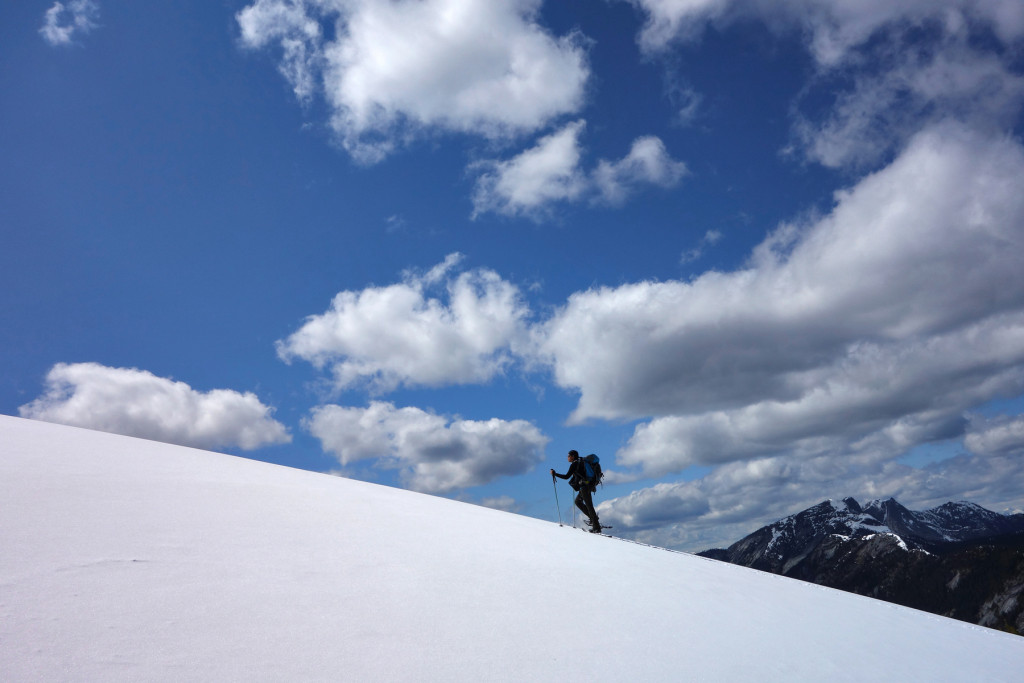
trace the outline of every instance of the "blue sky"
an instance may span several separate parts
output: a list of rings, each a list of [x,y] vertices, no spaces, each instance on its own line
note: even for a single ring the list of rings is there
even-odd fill
[[[1012,0],[903,2],[590,0],[278,0],[159,3],[73,0],[7,3],[0,13],[0,412],[161,440],[400,486],[550,518],[556,513],[547,468],[564,469],[568,449],[601,454],[610,481],[598,495],[603,519],[627,535],[687,550],[729,543],[762,524],[829,497],[895,497],[914,508],[965,498],[999,511],[1024,508],[1024,267],[1024,145],[1024,6]]]

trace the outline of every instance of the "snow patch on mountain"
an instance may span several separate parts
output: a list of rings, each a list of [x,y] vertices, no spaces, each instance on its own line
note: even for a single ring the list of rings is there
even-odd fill
[[[884,532],[882,533],[872,534],[862,537],[862,540],[869,541],[880,536],[889,537],[895,540],[898,547],[906,551],[910,551],[910,549],[906,543],[898,535],[891,532]]]

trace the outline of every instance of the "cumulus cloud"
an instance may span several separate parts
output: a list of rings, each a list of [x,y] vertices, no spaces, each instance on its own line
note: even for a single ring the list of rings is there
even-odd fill
[[[963,432],[962,412],[993,398],[1024,390],[1024,281],[1020,276],[1019,255],[1024,247],[1024,199],[1018,179],[1024,176],[1024,149],[1011,139],[986,137],[956,125],[943,125],[920,134],[894,163],[839,194],[830,214],[802,225],[784,225],[756,249],[746,268],[730,273],[710,272],[692,281],[644,282],[577,293],[539,331],[539,349],[551,361],[558,384],[581,393],[573,421],[657,416],[654,422],[639,426],[617,459],[651,474],[679,471],[693,464],[711,464],[788,452],[817,455],[844,443],[882,434],[903,447]]]
[[[323,67],[322,42],[322,30],[318,20],[307,13],[307,6],[300,2],[280,2],[272,0],[259,0],[237,14],[243,44],[251,48],[259,48],[274,42],[278,42],[283,52],[279,70],[292,86],[295,94],[302,102],[309,102],[318,88],[319,72]]]
[[[243,44],[254,49],[277,45],[283,54],[280,69],[302,101],[320,91],[331,108],[331,126],[352,157],[367,163],[379,161],[410,138],[431,130],[467,133],[494,139],[512,137],[538,130],[558,116],[577,111],[583,103],[589,71],[583,39],[574,34],[556,38],[537,22],[540,0],[269,0],[258,0],[237,13]]]
[[[366,409],[328,405],[317,407],[305,424],[308,431],[320,440],[325,451],[334,454],[344,467],[369,458],[375,460],[380,467],[398,470],[404,484],[415,490],[431,493],[445,493],[458,489],[485,484],[503,476],[514,476],[527,472],[544,459],[544,449],[549,440],[531,423],[521,420],[508,421],[497,419],[478,421],[446,418],[413,407],[397,408],[392,403],[372,402]]]
[[[810,117],[798,113],[793,130],[795,147],[810,159],[831,167],[871,165],[898,149],[921,128],[941,119],[956,117],[973,126],[1000,129],[1013,123],[1024,96],[1024,83],[1013,57],[1024,37],[1024,5],[1013,0],[915,0],[893,3],[823,0],[758,0],[750,3],[731,0],[631,0],[649,19],[640,35],[641,46],[649,52],[664,52],[673,42],[699,39],[709,24],[722,28],[741,20],[757,19],[774,31],[802,35],[820,71],[803,92],[805,97],[824,91],[835,105]],[[976,36],[990,30],[1003,45],[979,45]]]
[[[726,15],[730,8],[731,0],[685,0],[681,2],[674,0],[626,0],[646,14],[647,21],[639,37],[640,46],[648,52],[656,52],[666,49],[672,42],[692,40],[700,37],[703,32],[705,23],[717,20]]]
[[[822,65],[832,65],[846,58],[852,49],[864,43],[883,28],[921,26],[930,21],[942,24],[955,24],[969,20],[988,26],[1006,43],[1024,36],[1024,8],[1014,0],[906,0],[897,3],[869,2],[858,0],[715,0],[626,0],[646,14],[647,21],[640,36],[641,46],[650,51],[663,50],[675,41],[698,39],[708,24],[722,26],[743,19],[759,19],[776,31],[801,30],[806,36],[814,56]]]
[[[271,417],[272,409],[260,402],[254,394],[221,389],[205,392],[196,391],[183,382],[162,378],[138,369],[113,368],[93,363],[65,364],[54,365],[47,376],[45,394],[18,409],[23,417],[205,449],[237,447],[247,450],[289,442],[291,438],[284,426]]]
[[[452,275],[462,256],[454,254],[425,274],[407,273],[404,282],[382,287],[368,287],[360,291],[345,291],[336,295],[328,312],[310,317],[299,330],[278,344],[278,353],[286,362],[299,357],[321,368],[330,367],[338,389],[362,383],[377,391],[389,391],[401,385],[436,387],[445,385],[483,383],[504,372],[514,359],[513,348],[525,338],[528,310],[517,288],[490,270],[478,269]]]
[[[1024,314],[983,321],[949,334],[935,336],[925,341],[912,341],[889,344],[856,344],[837,362],[812,374],[816,375],[800,396],[789,400],[761,400],[739,408],[696,415],[662,417],[639,427],[619,455],[620,464],[642,466],[647,473],[678,471],[694,464],[710,464],[783,453],[804,457],[827,454],[852,453],[868,449],[894,457],[919,444],[962,436],[966,426],[964,412],[997,396],[1024,392]]]
[[[960,26],[956,31],[933,41],[896,41],[895,45],[886,43],[875,51],[884,53],[862,62],[854,71],[852,88],[839,94],[833,107],[823,120],[816,121],[799,116],[794,127],[795,141],[810,159],[830,167],[871,165],[903,144],[923,126],[940,119],[955,118],[979,130],[1001,131],[1011,126],[1024,100],[1024,77],[1013,72],[997,54],[978,52],[970,47],[970,35],[966,26]]]
[[[582,169],[580,138],[586,123],[581,120],[567,125],[560,130],[541,139],[535,146],[508,160],[493,160],[476,163],[471,169],[479,172],[473,197],[474,217],[487,212],[538,219],[546,217],[555,203],[584,200],[615,205],[621,204],[642,185],[654,185],[666,188],[675,186],[687,172],[685,164],[671,158],[661,140],[653,136],[637,137],[626,157],[616,161],[600,160],[592,172],[588,173]]]
[[[1024,416],[1005,416],[992,419],[976,418],[972,420],[966,437],[964,441],[966,447],[973,453],[981,455],[1024,455]]]
[[[614,162],[605,160],[600,161],[593,174],[593,178],[603,200],[613,204],[622,204],[638,185],[651,184],[665,188],[674,187],[687,172],[685,164],[672,159],[661,140],[654,136],[645,136],[635,140],[628,155],[622,159]]]
[[[599,505],[599,514],[607,519],[613,516],[619,525],[634,531],[655,528],[685,520],[699,517],[710,512],[708,497],[697,483],[686,482],[674,484],[661,483],[649,488],[633,491],[629,495],[604,502]]]
[[[579,167],[581,155],[579,137],[585,125],[584,121],[577,121],[566,126],[557,132],[542,138],[536,146],[507,161],[482,162],[475,168],[487,168],[477,179],[473,200],[475,217],[487,211],[510,215],[537,215],[553,202],[577,200],[587,189],[587,179]]]
[[[77,35],[88,33],[96,27],[99,15],[99,5],[92,0],[70,0],[65,4],[57,1],[44,15],[44,23],[40,32],[46,42],[53,46],[71,45]]]

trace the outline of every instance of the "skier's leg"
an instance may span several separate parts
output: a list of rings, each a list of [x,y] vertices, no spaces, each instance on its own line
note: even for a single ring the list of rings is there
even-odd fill
[[[578,508],[582,511],[585,516],[592,519],[590,510],[589,510],[583,497],[584,495],[585,488],[581,488],[576,497],[575,498],[575,503]]]
[[[594,529],[596,531],[600,529],[599,519],[593,504],[591,493],[588,486],[584,486],[580,491],[577,501],[581,498],[583,499],[581,509],[583,509],[591,521],[591,525]]]

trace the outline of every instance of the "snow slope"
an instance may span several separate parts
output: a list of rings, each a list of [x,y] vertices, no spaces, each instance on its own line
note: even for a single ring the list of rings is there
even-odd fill
[[[552,523],[434,497],[181,447],[0,416],[0,670],[5,681],[46,680],[516,680],[861,681],[865,680],[1012,681],[1024,670],[1024,639],[872,600],[711,560],[592,535]],[[537,486],[551,486],[541,474]]]

